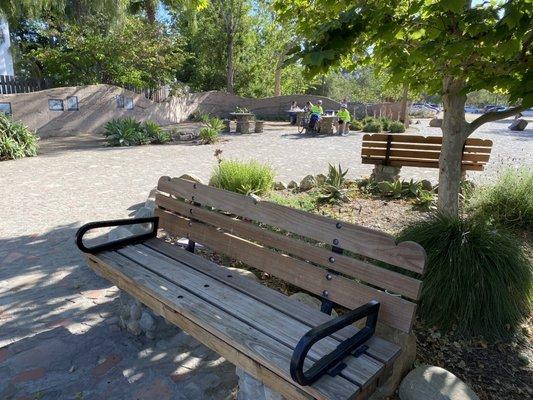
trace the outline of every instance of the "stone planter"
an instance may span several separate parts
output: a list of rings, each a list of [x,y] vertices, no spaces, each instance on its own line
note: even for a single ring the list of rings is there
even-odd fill
[[[249,134],[250,132],[251,123],[248,121],[237,121],[237,126],[236,131],[243,134]]]
[[[400,175],[401,167],[389,166],[382,165],[380,164],[376,164],[371,175],[371,179],[377,182],[387,181],[392,182],[399,179]]]
[[[231,132],[231,121],[228,119],[223,119],[224,127],[222,131],[223,133],[227,133]]]
[[[262,133],[264,128],[264,121],[257,121],[256,119],[255,124],[255,130],[254,128],[255,133]]]

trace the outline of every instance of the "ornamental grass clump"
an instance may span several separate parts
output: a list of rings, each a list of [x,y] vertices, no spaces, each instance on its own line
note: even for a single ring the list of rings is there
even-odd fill
[[[516,228],[529,230],[533,229],[533,172],[523,169],[520,170],[510,169],[503,173],[494,185],[472,190],[472,195],[467,205],[467,211],[472,214],[485,220],[514,229]]]
[[[392,133],[401,133],[405,132],[405,127],[403,123],[399,121],[391,121],[388,125],[388,130]]]
[[[215,168],[209,184],[227,190],[247,195],[253,194],[260,195],[267,194],[273,188],[275,174],[273,170],[270,166],[262,164],[254,160],[245,162],[236,160],[222,160]]]
[[[374,133],[378,133],[382,131],[383,129],[381,123],[378,121],[374,120],[374,121],[367,122],[363,127],[362,131],[365,132]]]
[[[104,135],[107,141],[110,146],[131,146],[150,143],[150,141],[146,132],[141,123],[130,117],[119,119],[114,119],[106,123]]]
[[[532,267],[518,239],[507,230],[495,228],[479,218],[463,218],[436,214],[430,218],[410,225],[399,236],[398,241],[410,240],[421,244],[427,252],[427,270],[424,280],[418,311],[418,315],[428,324],[446,330],[454,329],[457,334],[466,337],[482,336],[494,340],[507,338],[515,332],[522,321],[530,315],[531,309],[532,281]]]
[[[0,112],[0,161],[35,156],[38,148],[37,143],[38,139],[37,135],[20,122],[15,122],[8,116]]]

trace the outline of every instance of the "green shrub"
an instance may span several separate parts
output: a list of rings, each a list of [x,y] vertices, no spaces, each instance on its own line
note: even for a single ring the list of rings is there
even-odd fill
[[[156,143],[163,144],[168,142],[172,139],[170,133],[161,128],[158,124],[152,121],[144,121],[144,129],[147,136],[152,143]]]
[[[402,232],[398,240],[402,241],[409,240],[419,243],[425,248],[428,256],[427,271],[422,289],[418,313],[427,324],[447,330],[455,328],[458,334],[469,337],[480,335],[488,339],[499,339],[509,337],[517,328],[523,319],[529,315],[531,306],[532,276],[531,264],[527,258],[518,240],[507,231],[495,229],[488,224],[476,218],[463,219],[444,215],[436,215],[428,219],[411,225]]]
[[[108,122],[105,126],[105,135],[109,145],[112,146],[131,146],[135,145],[146,144],[150,142],[150,140],[142,124],[131,117],[120,119],[114,119]]]
[[[365,132],[378,133],[382,131],[382,126],[380,122],[376,121],[370,121],[363,126],[363,132]]]
[[[362,119],[362,124],[363,126],[371,122],[375,122],[379,120],[375,117],[371,116],[367,116]]]
[[[385,117],[381,117],[377,120],[381,123],[382,128],[384,131],[388,131],[389,129],[390,123],[393,122],[391,119]]]
[[[290,207],[298,209],[305,211],[310,212],[316,209],[316,198],[308,193],[302,193],[287,195],[287,196],[277,193],[272,193],[268,200],[284,206]]]
[[[199,137],[203,144],[210,144],[215,143],[218,141],[219,137],[219,131],[209,127],[202,127],[199,133]]]
[[[468,211],[482,218],[507,227],[529,229],[533,229],[533,172],[524,169],[520,170],[511,169],[504,172],[495,184],[484,188],[474,189],[470,200],[467,206]]]
[[[405,127],[403,123],[399,121],[391,121],[388,126],[388,130],[392,133],[401,133],[405,132]]]
[[[254,160],[246,162],[235,160],[223,160],[216,166],[211,179],[211,185],[231,191],[243,194],[253,194],[262,195],[267,193],[272,189],[274,181],[275,174],[273,170],[270,166],[264,165]]]
[[[361,122],[362,121],[356,120],[352,120],[350,123],[350,129],[355,131],[359,131],[362,130],[363,126]]]
[[[35,133],[29,130],[25,125],[20,122],[14,122],[11,118],[0,112],[0,161],[4,160],[21,158],[29,156],[35,156],[37,153],[37,144],[38,138]]]

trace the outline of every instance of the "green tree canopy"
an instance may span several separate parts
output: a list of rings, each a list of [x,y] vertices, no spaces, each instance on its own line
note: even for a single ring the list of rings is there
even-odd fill
[[[462,147],[467,137],[483,123],[509,116],[533,104],[533,77],[531,56],[533,37],[533,4],[531,0],[492,1],[474,5],[468,0],[391,0],[375,1],[359,0],[344,2],[329,0],[278,0],[275,7],[285,19],[296,22],[297,31],[306,41],[296,49],[296,58],[301,60],[312,74],[322,73],[343,63],[357,65],[372,63],[390,74],[392,84],[408,84],[413,91],[442,94],[444,103],[443,136],[439,182],[439,209],[454,214],[458,213],[458,195],[461,172]],[[463,116],[467,93],[482,89],[505,92],[517,107],[503,112],[489,112],[468,124]]]

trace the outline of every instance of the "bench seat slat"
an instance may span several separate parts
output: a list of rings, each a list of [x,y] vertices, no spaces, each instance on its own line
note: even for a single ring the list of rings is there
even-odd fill
[[[311,328],[331,320],[331,316],[315,310],[305,304],[288,301],[286,296],[279,292],[270,289],[262,285],[250,285],[250,280],[230,273],[232,277],[228,278],[227,270],[208,260],[197,256],[183,249],[165,242],[159,239],[150,239],[143,244],[173,259],[181,262],[192,268],[198,269],[212,277],[246,294],[295,319]],[[400,352],[399,346],[384,340],[374,335],[367,343],[367,354],[389,366],[395,361]],[[338,341],[343,341],[357,333],[357,329],[351,325],[331,335]]]
[[[290,384],[289,366],[292,350],[267,335],[255,330],[245,323],[198,297],[128,259],[114,252],[108,252],[95,256],[89,256],[90,264],[96,271],[101,273],[115,284],[141,300],[145,304],[158,312],[169,309],[176,314],[170,320],[194,335],[190,323],[199,327],[225,342],[226,349],[222,355],[239,366],[238,357],[231,353],[237,352],[243,354]],[[340,376],[332,377],[325,375],[313,385],[304,387],[295,385],[298,390],[290,393],[292,398],[307,398],[303,395],[297,396],[296,393],[306,393],[317,399],[353,399],[360,391],[359,387]],[[209,338],[197,337],[202,342],[210,345]],[[165,316],[170,313],[166,310]]]
[[[431,151],[409,150],[391,148],[390,155],[391,159],[403,159],[407,160],[411,159],[438,160],[440,156],[440,151]],[[488,154],[478,154],[465,152],[462,157],[463,161],[479,162],[483,162],[485,163],[489,161],[490,155]],[[385,158],[387,152],[386,149],[372,148],[362,148],[362,157],[371,156],[381,156]]]
[[[395,134],[391,134],[393,142],[419,143],[442,144],[442,136],[423,136],[415,135]],[[466,145],[473,146],[492,147],[493,142],[487,139],[473,138],[468,138],[466,141]],[[380,141],[387,142],[389,134],[365,134],[363,137],[363,142],[370,141],[374,141],[378,142]]]
[[[249,265],[260,269],[311,292],[320,295],[326,290],[329,294],[328,298],[332,301],[351,309],[356,308],[372,300],[376,300],[381,303],[380,314],[381,321],[406,332],[410,330],[417,305],[401,298],[388,295],[384,292],[361,284],[353,280],[340,276],[327,276],[326,270],[303,261],[297,260],[273,251],[254,243],[218,230],[208,225],[187,219],[160,209],[156,209],[156,214],[167,232],[204,244],[214,250],[235,258]]]
[[[391,144],[391,149],[417,150],[436,151],[441,151],[442,146],[439,144],[420,144],[400,142],[396,142],[392,141]],[[482,154],[491,154],[491,147],[483,147],[477,146],[465,145],[464,152]],[[368,148],[385,149],[387,148],[387,142],[381,141],[378,142],[374,141],[367,141],[362,143],[362,148],[364,149]]]
[[[299,340],[310,328],[291,317],[211,277],[178,261],[172,259],[145,246],[137,245],[119,249],[118,253],[141,265],[171,282],[217,306],[229,314],[245,322],[257,330],[294,349]],[[373,382],[384,369],[383,364],[365,355],[356,358],[349,355],[344,361],[348,366],[340,373],[343,377],[364,388]],[[314,345],[308,356],[310,360],[315,361],[334,350],[341,343],[333,338],[326,338]]]
[[[424,249],[418,244],[413,242],[405,242],[397,244],[394,237],[372,229],[305,212],[266,201],[259,201],[249,196],[243,196],[239,194],[182,179],[171,179],[167,177],[161,177],[157,186],[159,191],[244,217],[276,227],[328,244],[371,258],[379,260],[419,273],[425,272],[426,256]]]
[[[391,159],[387,164],[391,166],[403,167],[401,166],[413,167],[439,168],[439,163],[437,159],[433,162],[428,160],[399,160]],[[461,168],[463,170],[484,171],[484,164],[475,164],[467,163],[463,162]],[[366,157],[362,157],[362,164],[381,164],[384,159],[378,157],[374,158]]]
[[[197,206],[165,196],[156,194],[156,203],[159,207],[197,219],[223,229],[229,233],[245,238],[257,241],[265,245],[282,250],[287,253],[322,265],[334,270],[359,279],[373,285],[398,293],[415,300],[419,297],[421,286],[421,281],[399,273],[350,257],[334,253],[330,250],[313,245],[260,227],[249,222],[240,220]],[[330,257],[334,257],[334,263],[330,263]]]

